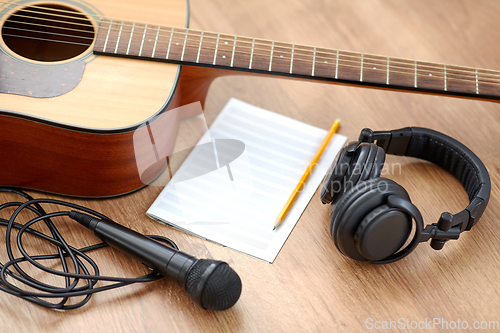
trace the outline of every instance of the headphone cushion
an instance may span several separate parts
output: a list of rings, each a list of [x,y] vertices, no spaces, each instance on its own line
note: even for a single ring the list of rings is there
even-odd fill
[[[386,154],[383,148],[377,146],[377,152],[371,169],[371,173],[369,177],[370,179],[375,178],[380,176],[382,172],[386,157]]]
[[[343,185],[345,182],[345,178],[354,157],[358,144],[358,142],[351,142],[345,145],[337,155],[326,174],[321,186],[320,197],[323,204],[329,204],[336,201],[338,199],[338,195],[343,191]]]
[[[358,183],[372,178],[371,176],[373,167],[378,153],[378,146],[372,143],[370,143],[370,149],[366,160],[364,164],[363,169],[358,180]]]
[[[352,160],[345,178],[344,179],[345,184],[342,192],[347,192],[353,187],[357,185],[359,181],[364,169],[365,169],[367,160],[373,147],[371,146],[374,144],[366,143],[359,143],[356,150],[354,157]]]

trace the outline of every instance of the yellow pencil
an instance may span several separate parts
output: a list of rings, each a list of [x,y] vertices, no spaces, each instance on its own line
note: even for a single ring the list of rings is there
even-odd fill
[[[329,130],[327,134],[314,156],[308,167],[295,188],[288,200],[279,214],[274,225],[275,230],[283,221],[291,206],[302,189],[305,183],[312,171],[316,165],[320,157],[334,134],[337,130],[340,124],[339,120],[337,118]]]

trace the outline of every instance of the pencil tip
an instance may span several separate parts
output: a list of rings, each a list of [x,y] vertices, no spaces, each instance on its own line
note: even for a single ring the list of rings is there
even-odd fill
[[[277,227],[281,224],[282,220],[278,217],[275,222],[275,224],[273,230],[273,231],[277,229]]]

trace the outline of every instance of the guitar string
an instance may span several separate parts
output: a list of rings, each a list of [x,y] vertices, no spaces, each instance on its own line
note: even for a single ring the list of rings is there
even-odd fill
[[[46,21],[52,22],[59,23],[74,25],[80,26],[93,27],[93,25],[86,24],[82,23],[72,22],[67,21],[57,20],[46,18],[39,17],[29,16],[18,14],[13,14],[9,17],[14,17],[12,16],[18,17],[32,19]],[[57,15],[52,15],[48,13],[44,13],[40,12],[39,14],[55,16]]]
[[[90,31],[88,30],[74,29],[61,26],[53,26],[49,25],[41,24],[30,22],[22,22],[8,19],[6,22],[18,23],[19,24],[30,25],[43,27],[50,28],[65,30],[79,32],[87,33],[91,33],[93,34],[95,33],[94,30]],[[5,26],[3,27],[5,28],[9,28],[11,27]],[[89,25],[89,27],[94,27]]]
[[[44,7],[39,5],[29,5],[20,10],[24,10],[27,8],[38,8],[57,12],[73,14],[74,15],[76,14],[88,16],[95,18],[99,22],[103,19],[98,15],[94,15],[86,13],[85,14],[78,12],[53,8]],[[45,13],[43,14],[63,17],[69,17],[64,15],[50,14]],[[460,66],[456,66],[458,67],[472,69],[477,69],[472,67]],[[500,71],[491,70],[485,69],[480,69],[482,70],[495,72],[500,73]],[[187,30],[200,32],[200,33],[205,31],[190,29],[185,29]],[[11,4],[10,2],[0,1],[0,4]],[[397,58],[391,58],[391,60],[396,61],[399,59]],[[412,61],[414,60],[399,58],[401,60],[405,60]],[[122,25],[131,27],[131,24],[124,24]],[[41,13],[36,11],[28,11],[26,12]],[[269,40],[261,39],[260,40],[264,41],[273,42]],[[367,53],[363,53],[364,56],[371,55]],[[226,40],[232,40],[234,36],[231,37]],[[284,42],[282,43],[291,45],[293,44]],[[237,36],[237,37],[248,38],[248,37]],[[82,18],[78,18],[82,20],[87,20]],[[373,55],[379,57],[384,57],[377,55]],[[210,33],[209,31],[204,33]],[[344,52],[349,52],[347,51],[341,51]],[[92,26],[91,24],[87,26]],[[215,32],[212,33],[216,34]],[[171,27],[165,27],[170,28]],[[298,50],[298,48],[295,49]],[[73,18],[75,17],[70,17]],[[437,68],[439,67],[434,67]]]
[[[78,12],[72,11],[53,8],[45,7],[38,5],[29,5],[20,10],[25,10],[26,12],[41,13],[46,15],[50,15],[64,17],[68,17],[74,19],[78,19],[75,17],[60,15],[42,12],[30,11],[24,9],[26,8],[38,8],[53,11],[67,13],[75,15],[82,15],[89,16],[94,18],[98,21],[101,21],[101,17],[98,15],[94,15],[85,13],[85,14]],[[3,1],[5,2],[0,2],[0,4],[9,4],[13,5],[9,2],[7,2]],[[188,30],[202,32],[202,31],[191,29],[185,29]],[[469,67],[459,66],[465,68],[475,69],[476,68]],[[270,42],[272,41],[268,40],[261,39],[261,40]],[[87,19],[81,18],[77,18],[82,20],[86,20]],[[491,71],[498,72],[500,73],[500,71],[489,70]],[[282,42],[286,44],[292,45],[293,44]],[[362,55],[371,55],[365,53]],[[133,26],[129,24],[128,24],[128,26]],[[398,58],[394,58],[395,61]],[[228,40],[233,38],[232,37],[228,39]],[[345,51],[343,52],[347,52],[349,51]],[[408,61],[412,61],[414,60],[410,60]],[[87,25],[90,26],[92,25]],[[379,55],[374,55],[377,56]],[[399,58],[402,59],[404,58]]]
[[[3,34],[5,36],[29,39],[36,40],[57,42],[83,46],[90,46],[90,44],[86,44],[59,40],[54,40],[42,38],[15,35],[7,34]],[[391,64],[392,74],[401,74],[414,76],[414,70],[411,68],[392,65]],[[457,74],[448,72],[447,79],[451,80],[475,83],[475,77],[469,76],[474,78],[470,79],[464,78],[465,75]],[[438,79],[444,79],[444,76],[438,75],[431,71],[419,69],[417,76],[421,76],[427,77],[426,74],[431,74],[428,76]],[[345,69],[345,67],[358,69],[360,65],[346,65],[345,62],[358,63],[355,61],[341,59],[342,63],[340,66]],[[491,82],[489,78],[485,78],[481,77],[480,82],[482,84],[495,84],[495,82]],[[295,65],[304,68],[305,66],[301,65],[298,61],[310,61],[308,60],[295,57]],[[382,63],[365,62],[365,64],[371,66],[386,65]],[[55,35],[88,39],[94,39],[85,37],[59,34]],[[385,76],[386,70],[374,68],[369,70],[378,71]],[[198,46],[186,44],[186,48],[194,48],[198,49]],[[287,57],[274,59],[277,60],[291,60]],[[267,57],[267,54],[257,54],[256,55],[262,55]],[[406,71],[399,71],[395,69],[408,70]],[[54,33],[44,32],[48,34],[56,34]],[[240,52],[241,53],[250,54],[247,52]],[[28,30],[26,29],[17,29],[20,30]]]
[[[18,37],[32,39],[47,41],[51,41],[52,40],[42,38],[30,37],[17,36],[17,35],[4,34],[5,36]],[[393,73],[408,74],[413,74],[413,69],[409,68],[405,68],[393,65],[394,68],[407,69],[411,71],[405,72],[392,71]],[[70,37],[79,38],[92,39],[94,38],[87,38],[80,36],[66,35],[47,32],[40,32],[38,33],[43,33],[56,35]],[[444,79],[444,76],[436,75],[433,76],[429,71],[424,71],[420,70],[420,72],[425,72],[431,76],[440,79]],[[90,45],[79,43],[70,42],[64,41],[58,41],[63,43],[79,45],[86,46]],[[476,80],[466,80],[449,76],[448,75],[447,79],[467,81],[472,82]],[[372,63],[366,62],[366,64],[371,66],[374,65],[385,65],[380,63]],[[37,32],[32,30],[26,29],[22,29],[16,28],[19,30]],[[356,68],[359,66],[353,66],[341,65],[344,67],[351,67]],[[305,59],[296,58],[296,60],[300,61]],[[281,58],[286,60],[289,58],[283,57]],[[384,60],[372,59],[378,61],[382,61]],[[348,62],[350,60],[343,60],[344,62]],[[189,45],[186,41],[186,46],[189,47]],[[483,81],[482,79],[481,83],[488,83]],[[317,58],[326,58],[320,56]],[[9,28],[16,29],[12,27],[7,27]],[[373,69],[377,70],[375,66]],[[56,39],[52,41],[57,41]],[[189,34],[188,30],[187,34]],[[422,76],[423,74],[419,74]]]
[[[49,41],[69,44],[85,46],[89,46],[91,44],[85,44],[81,43],[64,41],[60,40],[53,40],[41,38],[4,34],[6,36],[36,40]],[[475,83],[475,80],[465,79],[459,77],[447,76],[447,80],[453,80],[458,81]],[[409,75],[414,76],[414,71],[400,71],[392,70],[391,74],[398,74]],[[481,84],[496,85],[500,85],[500,83],[493,82],[481,79]],[[350,65],[342,64],[340,68],[352,68],[359,69],[359,65]],[[199,46],[187,45],[186,44],[186,48],[192,48],[197,50]],[[444,79],[444,76],[432,75],[433,78]],[[300,67],[304,68],[304,66],[299,63],[295,63],[295,68]],[[376,71],[381,71],[385,75],[386,71],[384,70],[372,69]],[[416,76],[422,76],[426,77],[426,75],[420,73]],[[344,62],[352,62],[354,61],[344,60]],[[419,71],[428,73],[430,71],[423,71]],[[398,68],[407,69],[405,68],[395,66]],[[168,60],[176,60],[174,59],[165,59]],[[326,76],[320,76],[319,77],[328,77]],[[279,58],[285,60],[285,58]],[[275,72],[281,72],[280,70]],[[267,65],[267,59],[266,62],[266,67]]]
[[[3,34],[4,36],[20,38],[28,39],[33,40],[47,41],[51,42],[55,42],[59,43],[75,45],[84,46],[89,46],[89,44],[80,43],[76,42],[72,42],[59,40],[48,39],[42,38],[32,37],[15,35],[7,34]]]
[[[25,8],[38,8],[46,10],[54,11],[79,15],[86,15],[81,13],[77,12],[58,9],[50,8],[39,6],[28,6],[21,10],[29,12],[46,15],[51,15],[57,17],[68,17],[73,19],[88,20],[84,18],[77,18],[64,15],[60,15],[51,13],[44,12],[30,11]],[[399,62],[406,65],[408,65],[397,60],[406,60],[411,62],[415,61],[401,58],[391,58],[392,62]],[[429,68],[435,68],[440,70],[439,66],[431,65],[427,65],[421,64],[421,66]],[[192,29],[186,29],[187,33],[186,31],[184,34],[196,31],[201,33],[201,31]],[[102,21],[100,17],[96,15],[92,15],[88,14],[88,16],[95,17],[98,21]],[[234,36],[227,38],[221,38],[221,40],[232,41]],[[458,67],[465,69],[471,69],[476,70],[476,68],[467,67],[461,66],[453,66]],[[370,54],[364,53],[363,58],[367,59],[371,57]],[[491,72],[500,73],[500,71],[489,70],[485,69],[480,69],[483,71],[487,71]],[[496,76],[500,74],[489,73],[484,73],[487,75]],[[129,24],[122,22],[122,26],[133,26]],[[357,56],[350,56],[351,57],[361,59],[361,56],[355,55]],[[71,22],[64,21],[60,21],[60,23],[66,23],[71,24]],[[268,46],[266,44],[258,43],[257,44]],[[294,49],[301,50],[300,46]],[[266,41],[271,42],[271,41],[260,39],[262,41]],[[376,55],[371,55],[371,56],[384,57]],[[94,27],[91,25],[85,25],[89,27]],[[286,44],[291,45],[293,44],[283,42]],[[301,49],[304,51],[311,51],[309,50]],[[454,69],[457,71],[464,71],[462,70]],[[13,17],[18,14],[12,14]],[[341,51],[344,53],[349,51]],[[371,60],[379,60],[373,58]],[[444,66],[444,64],[436,64],[440,65]],[[342,55],[349,57],[349,55]],[[475,77],[475,72],[474,75],[470,75]],[[6,2],[0,2],[1,4]],[[53,20],[51,21],[58,22]]]
[[[25,37],[13,35],[8,35],[10,36],[38,40],[51,41],[70,44],[86,46],[90,45],[86,44],[71,42],[55,40],[51,40],[39,38],[31,37]],[[451,80],[474,83],[476,80],[461,79],[447,76],[447,80]],[[480,84],[487,84],[490,86],[500,86],[500,83],[497,83],[489,81],[482,80]],[[390,73],[395,74],[402,74],[407,75],[410,73],[408,72],[394,71],[394,70]],[[358,70],[359,66],[347,65],[342,65],[343,68],[354,68]],[[444,76],[432,76],[435,78],[444,79]],[[295,67],[304,67],[303,65],[299,64],[295,64]],[[319,77],[330,78],[330,77],[322,75],[316,75]],[[373,82],[369,80],[367,81],[364,82],[373,83]],[[207,64],[212,63],[211,61],[208,63],[200,63],[209,65]],[[176,61],[171,59],[164,59],[167,60]],[[283,71],[274,71],[277,72],[283,72]],[[266,68],[267,66],[267,59],[266,62]],[[420,76],[424,76],[421,73]],[[285,72],[289,72],[288,71],[284,71]],[[385,76],[385,70],[384,73]],[[417,76],[418,78],[418,73]]]
[[[93,41],[94,39],[94,37],[87,37],[75,35],[71,35],[58,33],[45,31],[43,32],[41,32],[37,30],[27,29],[11,27],[6,27],[9,29],[20,31],[32,32],[40,34],[46,34],[55,35],[63,37],[77,38],[90,40]],[[88,44],[89,46],[93,43],[92,42]]]
[[[24,5],[13,3],[11,2],[13,1],[0,1],[0,4],[3,4],[10,5],[10,8],[6,6],[6,9],[13,9],[17,7],[21,10],[25,9],[26,8],[35,8],[48,9],[52,11],[68,13],[75,13],[75,11],[62,9],[55,8],[45,7],[41,4],[29,5]],[[87,14],[89,16],[100,17],[97,15]],[[47,5],[51,5],[49,4],[44,4]]]
[[[20,9],[15,13],[11,14],[11,16],[15,16],[17,12],[30,13],[48,15],[56,17],[68,18],[76,20],[89,21],[85,16],[89,16],[100,21],[101,17],[97,15],[86,14],[76,11],[63,10],[54,8],[50,8],[41,6],[30,6]],[[69,14],[77,15],[81,17],[69,15],[54,14],[49,12],[32,10],[26,10],[26,8],[38,8],[49,11],[62,12]],[[1,4],[6,2],[0,2]]]
[[[27,12],[30,12],[39,14],[50,15],[57,17],[65,17],[74,18],[68,16],[41,12],[24,10]],[[370,58],[369,54],[364,53],[362,58],[381,62],[382,65],[385,59],[381,59]],[[440,70],[443,70],[439,66],[424,64],[420,63],[420,67],[433,68]],[[46,20],[59,23],[73,24],[72,22],[52,20],[48,19],[40,18],[35,18],[33,19]],[[349,57],[357,59],[361,59],[361,56],[357,55],[353,56],[353,55],[344,54],[349,51],[343,51],[343,57]],[[394,62],[406,65],[411,65],[406,63],[401,62],[402,58],[391,58],[393,64]],[[184,32],[183,34],[189,34],[196,31],[201,33],[202,32],[192,29],[187,29],[183,28],[188,32]],[[454,72],[461,71],[468,74],[472,77],[475,77],[475,73],[471,75],[470,72],[459,69],[453,69],[456,71]],[[83,32],[88,32],[88,31],[58,27],[61,29]],[[234,37],[225,38],[223,37],[219,39],[225,41],[229,41],[233,42]],[[294,50],[299,51],[312,51],[310,50],[301,49],[299,44],[299,47],[294,47]],[[122,27],[132,27],[132,25],[124,22],[122,22]],[[500,76],[500,74],[484,73],[485,75],[494,76]],[[93,25],[76,24],[76,25],[91,27],[93,28]],[[474,68],[459,66],[453,66],[468,69],[476,69]],[[12,14],[11,16],[28,17],[22,15]],[[23,22],[13,21],[13,22],[29,24],[28,22]],[[487,70],[485,71],[492,71],[490,72],[500,73],[499,71]],[[267,44],[255,43],[257,45],[261,45],[268,46]],[[59,10],[60,11],[71,13],[75,13],[75,12]],[[117,31],[120,29],[108,29],[112,31]],[[332,58],[322,57],[318,57],[332,60]],[[88,19],[82,18],[77,18],[84,21]],[[250,44],[250,42],[244,41],[239,41],[245,43]],[[373,55],[371,56],[381,57],[383,58],[383,56]],[[178,31],[174,32],[179,34],[183,32]],[[41,26],[50,27],[46,25],[39,25]],[[158,35],[162,37],[167,35]],[[413,60],[407,60],[413,63]],[[291,44],[283,42],[283,44]],[[239,37],[242,38],[249,38],[247,37]],[[266,40],[261,39],[262,42]],[[42,6],[37,8],[43,8]],[[27,18],[33,18],[32,16]],[[322,53],[328,53],[327,51]],[[91,16],[96,16],[94,15],[88,15]],[[177,28],[178,30],[182,28]],[[211,36],[206,36],[209,38]],[[443,66],[444,69],[444,63]]]
[[[390,68],[409,69],[408,73],[413,73],[413,64],[409,64],[398,61],[403,59],[389,58],[392,64]],[[385,66],[385,62],[386,57],[378,56],[377,57],[385,58],[385,59],[379,59],[371,58],[365,54],[363,54],[363,59],[366,65],[374,66],[380,65]],[[477,81],[477,75],[475,72],[471,74],[470,72],[454,68],[450,68],[455,72],[462,72],[466,74],[462,76],[474,78],[475,79],[467,80],[450,77],[449,78],[457,80],[468,81]],[[194,35],[191,33],[197,30],[182,28],[176,28],[178,29],[186,30],[183,32],[177,31],[173,33],[184,35],[184,39],[188,40],[190,34]],[[430,70],[422,71],[422,67],[430,69],[438,68],[440,73],[443,69],[436,66],[431,65],[427,65],[419,63],[421,72],[426,72],[429,74],[434,74]],[[484,75],[491,76],[498,76],[497,74],[487,73],[481,73],[481,83],[485,83],[483,77]],[[343,54],[341,55],[343,58],[348,57],[356,59],[361,59],[361,56],[354,56],[345,54],[343,50]],[[52,20],[48,19],[46,20],[53,22],[72,24],[76,24],[73,22]],[[330,54],[336,56],[336,52],[331,54],[330,51],[320,51],[317,53]],[[394,66],[394,63],[397,63],[405,65],[412,66],[411,68],[407,67]],[[323,57],[320,55],[316,58],[323,59],[334,60],[334,58],[327,57]],[[297,51],[306,51],[310,52],[310,50],[300,49],[298,46],[294,49]],[[225,40],[233,42],[233,38],[224,38],[224,37],[219,40]],[[444,76],[442,77],[438,75],[428,75],[436,78],[444,78]],[[58,16],[63,16],[59,15],[48,13],[41,13],[47,15]],[[307,59],[301,59],[296,57],[295,61],[296,60],[310,61]],[[93,27],[92,25],[77,24],[77,25],[84,26]],[[12,37],[22,37],[20,36],[3,34]],[[280,48],[287,50],[287,48],[283,46],[276,46]],[[66,35],[69,37],[73,37],[78,38],[82,36],[76,36]],[[244,41],[240,41],[240,43],[245,43],[249,44],[251,42]],[[24,24],[28,24],[28,22],[21,22],[13,21],[15,22]],[[79,30],[79,32],[92,33],[88,31]],[[376,61],[379,63],[365,61],[366,60]],[[454,66],[452,67],[466,68],[468,67]],[[254,43],[257,44],[268,46],[266,44],[258,43]],[[206,38],[216,38],[207,35]],[[342,59],[343,62],[349,62],[348,60]],[[85,45],[87,44],[73,43],[79,45]],[[123,22],[121,26],[126,26]],[[263,49],[257,48],[257,50],[265,50]],[[63,27],[53,27],[56,28],[65,28]],[[304,54],[297,53],[297,55],[302,55]],[[26,17],[27,16],[18,15],[22,17]],[[37,39],[37,38],[31,37],[31,39]],[[48,40],[44,39],[38,38],[40,40]],[[373,70],[379,70],[374,67]],[[267,56],[267,54],[263,54],[261,55]],[[281,59],[289,59],[284,57]],[[147,26],[144,26],[146,31]],[[187,41],[185,46],[188,46]],[[70,29],[75,31],[77,29]],[[358,62],[356,61],[350,61],[351,62]],[[356,66],[349,66],[352,67],[358,67]],[[75,13],[74,11],[69,13]],[[34,19],[40,19],[39,17]],[[66,42],[70,44],[72,42]],[[386,70],[380,70],[384,72]],[[290,44],[288,43],[282,43],[285,44]],[[33,18],[32,16],[28,18]],[[50,25],[46,27],[51,27]],[[113,30],[112,28],[108,30]],[[216,44],[215,42],[211,44]],[[399,73],[404,73],[403,71]],[[456,75],[461,75],[457,74],[453,73]],[[185,38],[187,34],[187,38]],[[244,37],[248,39],[248,37]],[[344,67],[347,65],[343,65]],[[40,13],[42,12],[35,12]]]
[[[380,61],[383,66],[384,59],[380,59],[370,58],[370,54],[362,54],[362,56],[355,56],[344,54],[349,51],[347,51],[343,51],[342,57],[349,57],[357,59],[361,59],[361,57],[375,61]],[[73,19],[88,20],[84,18],[78,18],[44,12],[31,11],[23,9],[25,12],[29,12],[46,15],[51,15],[55,17],[65,17]],[[465,69],[470,69],[477,70],[474,68],[459,66],[452,66],[455,67],[464,68],[462,69],[452,69],[456,72],[463,72],[467,74],[465,75],[476,78],[476,73],[471,74],[470,72],[462,70]],[[83,26],[93,27],[93,25],[88,25],[64,21],[60,21],[48,19],[45,19],[46,20],[53,22],[72,24]],[[434,68],[440,71],[443,69],[438,66],[432,65],[428,65],[420,63],[420,67],[430,68]],[[402,58],[390,58],[392,63],[396,62],[405,65],[411,65],[406,63],[401,62]],[[182,34],[190,36],[189,34],[198,30],[184,28],[185,32]],[[77,12],[61,10],[56,11],[82,15],[84,15]],[[500,76],[500,74],[486,73],[481,73],[481,75],[496,76]],[[37,6],[32,6],[32,8],[42,8],[46,10],[55,10],[55,9]],[[233,42],[233,37],[227,38],[223,38],[225,37],[219,39]],[[294,47],[295,50],[300,51],[309,51],[311,50],[300,49],[300,47]],[[10,15],[12,16],[16,16],[32,18],[32,17],[15,14]],[[500,73],[499,71],[487,70],[481,70],[491,72]],[[126,24],[122,21],[122,26],[131,26],[130,24]],[[265,44],[257,43],[255,44],[268,46]],[[239,41],[248,44],[251,42]],[[373,55],[372,56],[382,57],[384,56]],[[34,18],[36,19],[45,20],[42,18]],[[319,56],[322,58],[327,59],[329,58]],[[89,31],[84,31],[80,30],[80,32],[87,32]],[[119,30],[117,29],[108,29],[111,30]],[[71,30],[76,31],[76,28]],[[95,15],[88,15],[93,16],[98,17]],[[289,43],[282,43],[287,44],[292,45]],[[181,33],[180,31],[175,33]],[[322,53],[328,53],[327,51]],[[407,60],[413,62],[413,60]],[[210,38],[209,36],[206,37]],[[375,63],[372,64],[376,65]]]

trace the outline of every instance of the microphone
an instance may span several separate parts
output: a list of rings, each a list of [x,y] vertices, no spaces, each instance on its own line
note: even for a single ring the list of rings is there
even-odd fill
[[[242,286],[240,278],[237,274],[226,262],[206,259],[199,259],[177,250],[107,219],[99,219],[83,213],[72,211],[68,216],[94,232],[96,236],[111,246],[121,251],[155,270],[170,280],[175,281],[184,288],[191,298],[204,309],[215,310],[226,310],[233,306],[240,297]]]

